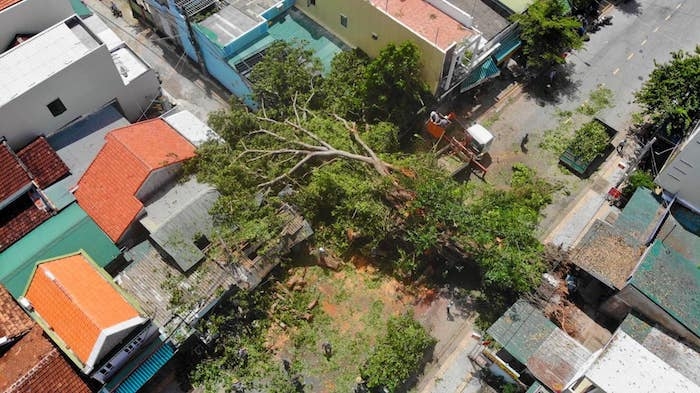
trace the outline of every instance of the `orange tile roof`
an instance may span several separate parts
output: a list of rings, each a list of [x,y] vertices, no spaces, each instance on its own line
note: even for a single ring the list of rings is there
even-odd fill
[[[427,41],[431,43],[445,51],[453,42],[458,42],[467,37],[474,35],[474,31],[464,26],[459,22],[427,2],[422,0],[369,0],[375,7],[397,19],[412,30],[417,33]]]
[[[10,147],[6,142],[0,142],[0,172],[3,176],[0,176],[0,202],[14,195],[19,191],[31,183],[31,179]]]
[[[17,154],[19,158],[25,165],[34,178],[40,188],[45,188],[49,186],[69,174],[69,169],[43,136],[36,139],[31,143],[20,150]]]
[[[100,334],[104,330],[117,324],[139,316],[138,311],[128,303],[109,281],[98,272],[82,253],[78,253],[38,264],[25,295],[38,314],[78,357],[85,365]]]
[[[77,373],[43,334],[42,328],[34,323],[32,330],[0,357],[0,391],[6,393],[24,393],[28,392],[59,393],[69,392],[74,393],[87,393],[91,390],[80,378]]]
[[[0,338],[5,337],[10,340],[18,337],[31,329],[34,324],[31,319],[14,300],[4,286],[0,285]]]
[[[195,156],[195,147],[164,121],[161,118],[138,123],[110,132],[106,137],[106,143],[80,180],[75,195],[79,204],[114,241],[118,241],[143,207],[142,203],[134,196],[152,171],[191,158]]]
[[[8,8],[13,5],[21,1],[22,0],[0,0],[0,11],[5,10],[3,9]]]

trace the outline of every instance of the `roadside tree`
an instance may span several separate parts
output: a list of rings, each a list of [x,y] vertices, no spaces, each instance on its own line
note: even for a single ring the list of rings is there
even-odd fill
[[[527,66],[537,71],[544,70],[557,64],[565,63],[564,53],[573,49],[580,49],[583,45],[583,40],[576,30],[581,26],[581,22],[571,15],[567,15],[567,11],[560,0],[536,0],[525,13],[511,15],[511,21],[518,23],[520,27],[523,44],[523,52],[527,60]]]
[[[700,45],[693,53],[681,51],[672,53],[672,59],[666,63],[655,63],[655,68],[635,96],[635,101],[642,106],[644,114],[650,116],[653,122],[665,126],[663,132],[668,136],[683,136],[687,134],[691,121],[700,117]]]

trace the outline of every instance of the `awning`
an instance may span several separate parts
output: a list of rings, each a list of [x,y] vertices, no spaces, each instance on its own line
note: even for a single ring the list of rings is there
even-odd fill
[[[460,87],[460,93],[464,92],[485,82],[490,79],[500,75],[500,71],[492,57],[489,57],[481,66],[473,70],[467,78],[462,83]]]
[[[494,54],[495,59],[497,64],[500,64],[506,59],[515,51],[521,46],[522,42],[519,36],[518,30],[516,29],[511,32],[505,37],[501,41],[499,47]]]

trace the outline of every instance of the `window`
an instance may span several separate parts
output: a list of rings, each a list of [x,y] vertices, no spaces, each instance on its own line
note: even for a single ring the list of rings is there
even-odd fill
[[[310,6],[315,6],[316,4],[316,0],[307,0],[307,7]]]
[[[378,34],[373,32],[371,35],[373,40],[378,40]]]
[[[348,19],[346,15],[340,14],[340,23],[342,26],[347,28],[348,23]]]
[[[66,107],[65,106],[59,98],[58,98],[53,101],[47,105],[47,107],[55,118],[66,111]]]

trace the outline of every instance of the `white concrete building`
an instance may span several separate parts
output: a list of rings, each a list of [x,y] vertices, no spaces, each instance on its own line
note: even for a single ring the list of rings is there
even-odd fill
[[[697,170],[700,163],[700,124],[698,124],[692,133],[669,159],[654,181],[663,188],[665,199],[670,200],[675,198],[680,202],[697,213],[700,213],[700,171]]]
[[[700,393],[700,388],[687,378],[647,349],[624,332],[618,331],[606,346],[593,356],[589,366],[569,384],[566,393],[675,393]]]
[[[19,148],[41,134],[48,136],[83,116],[91,113],[109,104],[116,103],[128,120],[132,122],[139,120],[155,98],[160,95],[160,85],[157,74],[122,42],[94,15],[84,20],[63,7],[64,1],[52,1],[24,0],[0,11],[0,40],[8,44],[0,55],[0,113],[1,134],[6,136],[11,146]],[[48,27],[44,27],[52,18],[56,20]],[[42,9],[36,4],[42,5],[47,9]],[[22,24],[25,19],[29,25]]]

